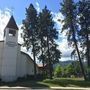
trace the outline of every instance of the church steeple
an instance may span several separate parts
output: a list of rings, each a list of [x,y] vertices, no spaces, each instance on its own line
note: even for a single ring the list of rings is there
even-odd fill
[[[7,25],[6,26],[4,30],[4,41],[6,39],[6,42],[9,39],[9,41],[11,40],[12,41],[12,37],[14,38],[16,38],[15,40],[17,40],[18,37],[18,27],[15,21],[13,16],[12,15]],[[13,36],[11,37],[11,36]]]
[[[6,26],[5,30],[4,31],[4,36],[3,51],[3,57],[1,58],[3,58],[2,62],[2,66],[1,75],[2,81],[7,81],[5,82],[16,80],[17,76],[16,75],[16,71],[17,67],[16,69],[17,61],[17,56],[18,52],[17,54],[18,48],[18,28],[14,19],[12,15],[7,25]]]
[[[11,28],[17,30],[18,30],[18,27],[15,21],[13,16],[12,15],[7,25],[6,24],[6,28]]]
[[[8,36],[8,35],[15,36],[16,32],[18,33],[18,27],[15,21],[13,16],[12,15],[4,30],[4,38]],[[7,33],[6,34],[6,32],[7,32]],[[18,36],[18,35],[17,34],[17,36]]]

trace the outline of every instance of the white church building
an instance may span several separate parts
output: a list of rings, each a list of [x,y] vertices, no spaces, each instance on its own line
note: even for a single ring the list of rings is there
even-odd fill
[[[4,40],[2,41],[0,41],[0,79],[3,81],[8,82],[13,81],[18,79],[16,78],[23,77],[24,77],[28,75],[34,75],[34,63],[30,56],[24,52],[21,51],[21,46],[22,45],[18,44],[18,28],[14,19],[12,15],[9,21],[4,30]],[[37,66],[36,70],[37,68],[37,73],[39,73],[39,69],[37,65],[35,66]]]

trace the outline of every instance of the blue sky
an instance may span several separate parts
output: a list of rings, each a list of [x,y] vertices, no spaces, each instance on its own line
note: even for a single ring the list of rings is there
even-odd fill
[[[46,4],[49,10],[50,8],[51,11],[56,13],[59,12],[60,4],[60,2],[63,0],[2,0],[0,3],[0,9],[3,9],[8,8],[12,10],[13,12],[13,14],[18,24],[21,24],[23,19],[25,18],[25,8],[27,8],[31,2],[35,7],[37,7],[36,2],[38,2],[41,10],[42,9],[43,9]]]
[[[17,24],[18,24],[19,30],[18,41],[20,41],[21,43],[22,39],[21,37],[22,29],[21,31],[22,20],[25,19],[25,15],[26,11],[25,8],[29,8],[28,7],[30,4],[31,3],[34,5],[37,10],[42,10],[45,6],[46,4],[49,10],[51,10],[52,13],[54,17],[53,18],[53,19],[56,23],[56,25],[55,25],[58,30],[59,28],[59,32],[61,32],[60,30],[62,27],[62,23],[57,20],[60,19],[62,20],[63,19],[63,15],[59,12],[60,6],[60,2],[63,0],[2,0],[2,2],[0,4],[0,39],[2,38],[3,40],[3,31],[5,27],[8,22],[9,19],[12,12],[13,10],[13,15],[15,19]],[[66,33],[59,33],[59,38],[57,42],[59,46],[58,48],[59,48],[62,53],[62,58],[59,60],[70,60],[70,54],[72,50],[72,48],[70,47],[68,47],[67,40],[65,34]],[[24,48],[23,50],[25,51]],[[3,12],[5,13],[2,13]]]

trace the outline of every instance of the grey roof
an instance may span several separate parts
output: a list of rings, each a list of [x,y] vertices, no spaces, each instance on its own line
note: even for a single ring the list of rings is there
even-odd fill
[[[18,27],[13,16],[12,15],[7,25],[6,24],[6,28],[11,28],[17,30],[18,30]]]

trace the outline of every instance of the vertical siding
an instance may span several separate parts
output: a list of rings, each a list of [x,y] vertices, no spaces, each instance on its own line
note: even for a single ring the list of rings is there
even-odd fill
[[[9,47],[9,46],[4,44],[3,55],[2,54],[3,58],[2,65],[1,76],[3,81],[11,81],[16,80],[16,66],[17,52],[17,46],[13,47]],[[5,42],[4,41],[4,43],[5,43]]]
[[[20,49],[20,45],[18,45],[17,54],[18,52],[17,57],[17,59],[16,64],[17,62],[16,67],[16,74],[18,78],[20,76],[20,72],[21,66],[20,68],[21,64],[20,66],[21,54]]]
[[[3,57],[2,61],[2,65],[0,66],[2,66],[1,73],[1,77],[2,81],[7,81],[5,82],[12,81],[16,80],[16,67],[17,53],[17,48],[18,42],[17,44],[18,31],[16,31],[16,35],[11,37],[10,35],[9,37],[9,28],[4,29],[6,30],[4,41],[3,48],[4,46],[3,50],[3,54],[2,57]]]
[[[0,77],[1,79],[1,74],[2,64],[2,60],[3,56],[2,58],[3,54],[3,42],[4,41],[0,42]]]
[[[34,75],[34,63],[28,55],[27,62],[27,75]],[[36,69],[38,75],[39,73],[39,69],[37,65],[36,64]]]
[[[21,53],[23,58],[21,59],[25,61],[25,65],[24,66],[26,67],[23,69],[27,71],[25,71],[26,75],[34,75],[34,63],[32,59],[31,59],[29,55],[22,52],[23,53]],[[37,65],[36,66],[37,74],[39,74],[39,70],[37,69],[39,69]]]
[[[16,67],[16,74],[17,78],[20,77],[25,77],[27,75],[34,75],[34,63],[29,56],[29,55],[26,54],[21,52],[21,47],[22,46],[18,45],[17,50],[17,54]],[[2,63],[3,49],[3,42],[0,42],[0,79],[1,77],[1,73]],[[39,72],[38,67],[36,67],[37,71],[37,75]],[[9,63],[8,61],[7,63]],[[8,54],[8,53],[7,52],[7,54]],[[5,65],[5,67],[6,67],[6,66]],[[12,68],[11,67],[11,69],[12,69]],[[10,70],[10,69],[9,68],[9,70]],[[6,71],[6,73],[7,73],[7,72]]]
[[[34,75],[34,64],[31,59],[30,61],[30,58],[27,58],[27,75]]]
[[[20,62],[21,60],[20,66],[21,64],[21,72],[20,70],[21,73],[22,78],[24,76],[26,76],[26,62],[27,56],[21,53],[21,58]]]

